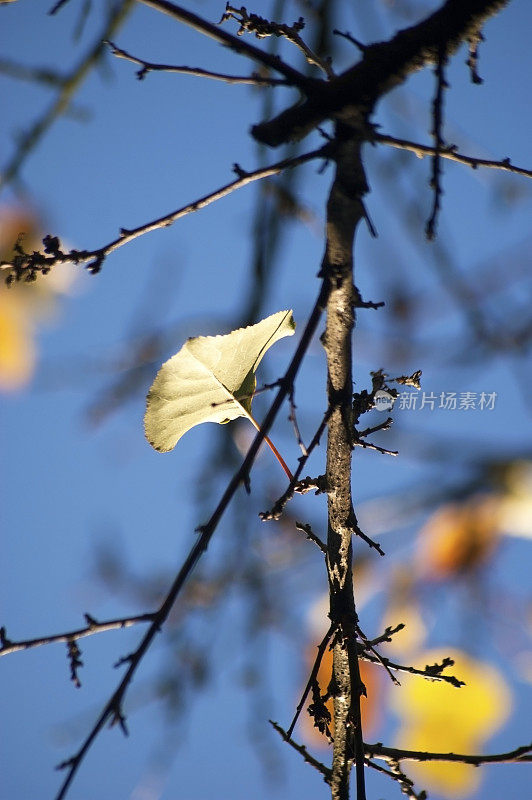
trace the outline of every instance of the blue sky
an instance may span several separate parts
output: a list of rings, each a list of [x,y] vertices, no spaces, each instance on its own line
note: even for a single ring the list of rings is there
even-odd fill
[[[245,302],[250,282],[250,223],[256,188],[247,187],[170,228],[138,239],[110,256],[97,278],[81,273],[72,294],[61,300],[55,318],[38,328],[39,367],[30,387],[2,397],[2,555],[1,622],[14,640],[80,627],[85,610],[102,619],[145,610],[133,598],[108,592],[94,575],[97,548],[117,548],[137,575],[171,576],[192,543],[199,512],[193,501],[206,466],[212,433],[210,424],[189,432],[172,455],[152,452],[143,437],[144,398],[154,373],[127,403],[98,427],[87,424],[87,408],[108,384],[112,366],[129,354],[136,337],[151,329],[168,331],[161,362],[179,348],[187,336],[226,331]],[[258,152],[247,131],[262,117],[259,92],[177,75],[153,74],[137,82],[132,64],[107,58],[107,70],[93,72],[75,97],[87,120],[59,119],[22,167],[22,194],[8,188],[0,203],[30,202],[50,232],[76,248],[97,247],[113,239],[121,226],[133,227],[177,208],[232,180],[232,163],[253,169]],[[215,631],[206,619],[198,630],[211,642],[218,669],[208,688],[199,693],[182,723],[166,730],[162,705],[149,703],[150,681],[165,660],[162,646],[146,658],[129,698],[130,736],[126,741],[117,730],[102,732],[68,795],[74,800],[100,797],[205,800],[212,797],[324,797],[321,779],[271,738],[266,719],[286,720],[298,690],[301,666],[289,637],[276,631],[264,641],[271,690],[261,709],[265,750],[272,747],[286,783],[271,784],[264,778],[265,766],[248,740],[249,698],[238,681],[246,653],[239,653],[237,631],[245,616],[240,597],[230,598]],[[525,359],[468,357],[469,331],[433,265],[433,245],[423,243],[423,225],[406,236],[398,210],[416,202],[430,213],[429,163],[410,155],[413,171],[390,185],[382,179],[387,157],[368,148],[369,211],[380,235],[376,241],[362,228],[357,235],[357,284],[367,299],[386,300],[397,279],[415,287],[420,305],[416,343],[395,364],[382,363],[397,335],[384,313],[359,312],[355,375],[358,385],[368,386],[368,370],[382,367],[406,373],[422,367],[426,392],[497,392],[494,412],[397,411],[399,429],[452,447],[454,442],[486,457],[523,451],[530,445],[530,383]],[[94,637],[83,642],[83,688],[77,691],[70,682],[63,644],[2,658],[3,751],[2,782],[7,798],[53,797],[60,776],[51,768],[73,752],[117,682],[116,660],[136,646],[138,629]],[[449,68],[446,131],[463,152],[531,167],[529,36],[532,12],[527,0],[516,0],[486,27],[480,62],[483,86],[472,86],[461,50]],[[483,275],[500,275],[516,288],[515,308],[529,306],[530,225],[532,198],[526,179],[446,165],[440,235],[462,273],[478,287]],[[74,0],[56,17],[46,16],[50,2],[20,0],[1,8],[0,43],[2,58],[70,70],[100,28],[102,3],[94,3],[80,42],[71,37],[79,10]],[[320,175],[313,163],[302,168],[301,198],[314,217],[314,224],[290,226],[273,284],[263,304],[264,315],[290,306],[301,328],[313,302],[323,245],[319,234],[332,170]],[[151,9],[138,6],[116,37],[117,44],[147,59],[238,72],[248,68],[238,57]],[[405,457],[384,461],[376,454],[358,454],[355,496],[362,501],[449,478],[445,467],[422,461],[408,450]],[[426,70],[380,104],[377,117],[383,132],[428,142],[433,75]],[[17,131],[24,130],[51,102],[47,89],[0,76],[0,98],[4,110],[0,142],[0,165],[9,162]],[[306,437],[311,435],[324,408],[316,400],[324,381],[322,351],[314,342],[296,396]],[[496,577],[526,602],[528,542],[509,538]],[[510,675],[519,711],[489,747],[507,749],[526,741],[531,689],[514,672]],[[368,41],[394,30],[385,3],[374,3],[364,20],[340,19],[335,24]],[[478,798],[498,800],[510,781],[516,795],[524,789],[524,766],[492,768]],[[293,610],[304,628],[309,606],[325,586],[317,566],[310,570],[316,589],[304,579]],[[280,375],[292,352],[294,339],[278,342],[265,363],[265,380]],[[290,464],[299,454],[284,414],[275,429],[275,438]],[[257,483],[282,492],[282,474],[271,477],[268,452],[257,464]],[[161,780],[154,767],[166,754],[160,738],[165,731],[175,758]],[[193,8],[211,21],[219,20],[224,5],[206,0]],[[411,529],[401,531],[389,546],[392,553],[408,551]],[[209,551],[208,558],[221,557],[229,524]],[[507,187],[524,192],[517,203],[500,200]],[[279,89],[275,102],[280,109],[290,101],[290,90]],[[309,498],[311,512],[323,520],[322,500]],[[347,43],[342,48],[339,70],[354,57]],[[305,12],[292,2],[286,15],[289,22]],[[393,795],[395,789],[376,781],[374,791]],[[422,362],[423,344],[439,355]],[[418,17],[438,3],[418,3]],[[259,3],[252,10],[269,15],[269,4]],[[450,357],[464,356],[461,368],[449,362]],[[515,282],[517,268],[526,276]]]

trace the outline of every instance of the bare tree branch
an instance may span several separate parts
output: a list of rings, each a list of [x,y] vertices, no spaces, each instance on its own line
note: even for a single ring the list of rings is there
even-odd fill
[[[127,628],[140,623],[152,622],[155,616],[152,612],[139,615],[98,622],[88,614],[84,614],[88,624],[85,627],[62,633],[26,640],[13,641],[7,638],[5,627],[0,628],[0,657],[11,653],[34,648],[57,642],[70,642],[99,633],[107,631]]]
[[[180,218],[197,211],[226,196],[232,192],[255,181],[278,174],[285,169],[294,167],[315,158],[327,158],[332,150],[330,143],[319,149],[293,158],[285,159],[267,167],[248,172],[235,165],[239,177],[234,181],[209,194],[202,197],[164,216],[132,229],[122,228],[119,237],[99,248],[91,250],[78,250],[62,251],[59,240],[55,237],[46,236],[44,240],[45,253],[34,252],[30,254],[19,253],[12,262],[0,262],[0,270],[4,270],[8,279],[25,280],[35,278],[38,272],[48,273],[57,263],[73,262],[77,264],[90,262],[87,269],[93,274],[99,272],[105,259],[112,253],[140,236],[162,228],[168,227]]]
[[[305,103],[292,106],[273,119],[254,126],[252,133],[257,140],[273,147],[288,141],[300,139],[328,118],[342,118],[356,108],[359,123],[366,120],[378,101],[387,93],[400,84],[411,74],[437,61],[440,43],[445,42],[447,56],[452,55],[464,40],[471,36],[483,22],[506,5],[510,0],[447,0],[438,10],[416,25],[398,32],[391,40],[366,46],[359,62],[329,82],[322,81]]]
[[[299,702],[293,719],[287,732],[287,736],[291,737],[299,716],[314,682],[316,681],[320,665],[331,638],[335,630],[334,624],[331,624],[317,649],[318,651],[308,680]]]
[[[305,762],[309,764],[322,774],[326,783],[330,784],[331,780],[331,770],[309,754],[305,747],[294,742],[288,734],[282,727],[272,720],[270,720],[270,723],[283,739],[286,742],[292,746],[299,754],[303,756]]]
[[[110,47],[113,54],[117,57],[131,62],[140,66],[142,68],[137,71],[137,77],[141,80],[150,72],[159,71],[182,74],[186,74],[194,76],[212,79],[232,84],[245,84],[259,86],[288,86],[293,85],[286,79],[277,79],[259,75],[255,73],[247,76],[235,76],[214,72],[200,68],[165,64],[150,62],[132,55],[115,44],[108,40],[106,43]]]
[[[380,758],[397,762],[406,761],[417,761],[421,762],[434,761],[456,762],[478,766],[491,763],[532,762],[532,744],[519,747],[512,751],[486,755],[477,755],[450,753],[441,753],[407,750],[387,747],[379,743],[373,744],[364,743],[365,755],[370,758]]]
[[[278,57],[260,49],[236,36],[228,33],[221,28],[201,18],[197,15],[167,0],[138,0],[144,4],[167,14],[176,20],[189,26],[201,33],[228,47],[239,54],[243,55],[283,75],[293,85],[298,87],[305,92],[316,83],[316,79],[309,78],[287,64]]]
[[[502,160],[489,160],[465,155],[457,152],[455,145],[447,145],[439,150],[440,157],[466,165],[474,169],[481,167],[499,170],[509,172],[527,177],[532,179],[532,169],[527,169],[512,164],[510,158],[506,158]],[[382,134],[375,133],[375,141],[388,145],[395,148],[412,152],[421,158],[434,155],[436,151],[434,147]]]

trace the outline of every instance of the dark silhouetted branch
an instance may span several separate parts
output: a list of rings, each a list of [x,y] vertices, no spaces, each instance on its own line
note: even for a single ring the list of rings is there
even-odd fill
[[[141,623],[153,622],[154,616],[153,612],[144,614],[99,622],[88,614],[84,615],[87,622],[85,627],[62,633],[26,640],[13,641],[7,638],[5,628],[0,628],[0,657],[8,654],[58,642],[70,642],[106,631],[122,629]]]
[[[270,166],[250,172],[239,170],[239,177],[234,181],[209,194],[166,215],[132,229],[122,228],[119,237],[102,247],[91,250],[78,250],[62,251],[58,237],[47,236],[43,241],[45,252],[34,252],[28,255],[19,247],[18,254],[13,261],[0,263],[0,270],[4,270],[8,282],[15,280],[33,280],[39,272],[46,274],[58,263],[72,262],[78,264],[88,262],[87,270],[93,274],[99,273],[106,258],[113,252],[137,238],[150,232],[170,226],[180,218],[197,211],[226,196],[234,191],[255,181],[278,174],[287,168],[291,168],[316,158],[327,158],[332,149],[329,144],[319,149],[293,158],[285,159]]]
[[[387,747],[379,743],[373,744],[365,743],[364,747],[367,758],[381,758],[397,762],[408,761],[415,761],[422,762],[433,761],[456,762],[478,766],[485,764],[496,763],[521,762],[532,762],[532,744],[519,747],[512,751],[501,753],[476,755],[452,753],[441,753],[407,750]]]
[[[245,84],[257,86],[288,86],[293,85],[286,79],[278,79],[259,75],[255,73],[247,76],[235,76],[214,72],[200,68],[165,64],[151,62],[144,60],[132,55],[115,44],[110,41],[106,41],[112,52],[117,57],[131,62],[142,67],[137,72],[137,77],[141,80],[150,72],[156,71],[183,74],[216,80],[232,84]]]
[[[465,155],[458,152],[455,145],[448,145],[439,150],[440,157],[446,159],[469,166],[473,169],[482,168],[494,169],[509,172],[527,177],[532,179],[532,170],[523,168],[512,164],[510,158],[506,158],[501,160],[493,160],[483,159]],[[388,145],[395,148],[412,152],[421,158],[434,155],[436,151],[434,147],[390,136],[376,133],[374,138],[376,142]]]

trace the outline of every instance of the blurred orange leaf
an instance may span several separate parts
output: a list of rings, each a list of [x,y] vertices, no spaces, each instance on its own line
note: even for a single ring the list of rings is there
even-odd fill
[[[16,283],[8,288],[0,281],[0,391],[11,391],[19,389],[28,383],[34,371],[36,360],[36,350],[34,342],[34,336],[37,323],[45,317],[49,317],[55,306],[56,295],[67,291],[71,286],[74,274],[71,264],[65,263],[54,269],[49,276],[39,278],[30,284],[23,282]],[[10,262],[15,254],[14,246],[19,241],[25,251],[39,250],[42,246],[40,238],[40,224],[35,214],[29,209],[5,206],[0,209],[0,261]]]
[[[470,571],[484,563],[491,557],[499,540],[500,516],[500,498],[489,495],[481,495],[470,498],[463,504],[450,503],[438,509],[421,529],[418,540],[417,559],[421,574],[428,579],[437,580],[444,580]]]

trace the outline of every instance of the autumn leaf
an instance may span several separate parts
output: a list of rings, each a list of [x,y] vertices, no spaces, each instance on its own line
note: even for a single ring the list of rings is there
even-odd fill
[[[172,449],[186,432],[197,425],[206,422],[224,423],[242,416],[247,417],[255,427],[259,427],[251,415],[251,404],[256,385],[255,372],[265,352],[278,340],[294,333],[295,325],[291,310],[277,312],[257,324],[220,336],[196,337],[188,340],[178,352],[161,367],[148,393],[145,417],[145,430],[148,441],[158,452],[166,452]]]
[[[497,496],[485,495],[476,495],[461,503],[449,503],[439,508],[429,519],[420,532],[418,541],[417,560],[422,575],[428,579],[443,580],[461,574],[467,573],[485,562],[492,556],[500,536],[500,500]]]
[[[33,372],[35,363],[35,349],[33,343],[32,328],[25,311],[25,306],[19,302],[19,298],[9,295],[7,289],[1,288],[0,293],[0,390],[15,390],[20,388],[28,382]]]
[[[0,278],[0,391],[15,391],[26,385],[32,377],[36,364],[35,333],[42,321],[52,319],[55,310],[57,295],[68,293],[74,278],[73,264],[66,263],[57,266],[48,276],[39,275],[32,283],[17,282],[8,288]],[[27,252],[42,249],[40,222],[31,210],[20,207],[1,206],[0,211],[0,262],[10,262],[15,254],[14,246],[18,241]]]
[[[401,676],[401,686],[392,692],[392,704],[402,723],[394,744],[399,748],[434,752],[479,753],[490,736],[504,724],[510,712],[511,704],[511,693],[499,672],[492,666],[474,659],[459,650],[444,649],[425,652],[418,660],[417,667],[441,663],[447,655],[455,661],[451,672],[466,684],[458,689],[444,682],[430,682],[415,676]],[[466,797],[476,789],[481,779],[481,772],[475,767],[458,762],[408,762],[407,773],[425,788],[439,793],[446,798]]]
[[[381,624],[383,630],[389,627],[395,627],[399,622],[405,626],[399,631],[393,634],[391,641],[386,643],[384,647],[387,655],[410,656],[422,647],[427,635],[426,627],[416,592],[415,576],[410,565],[399,564],[392,570],[388,580],[389,585],[387,596],[386,609]]]

